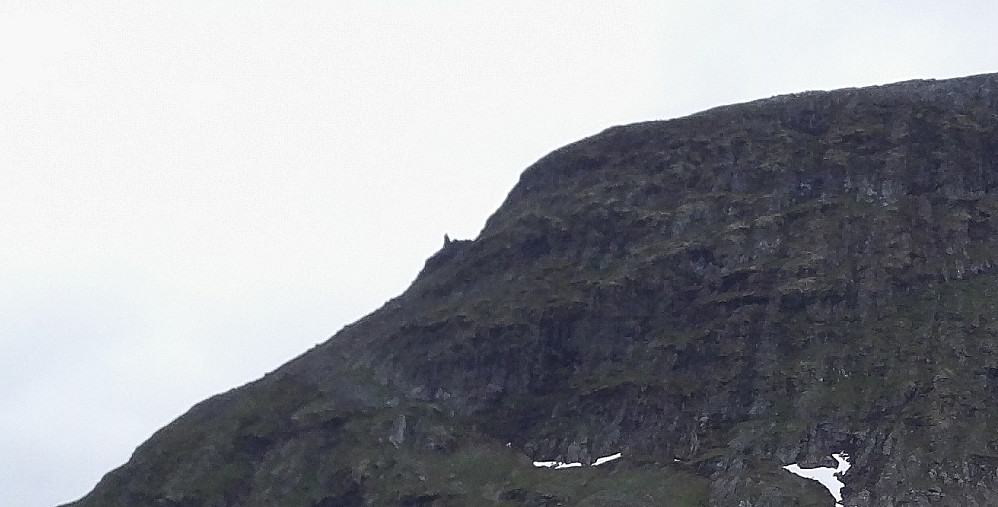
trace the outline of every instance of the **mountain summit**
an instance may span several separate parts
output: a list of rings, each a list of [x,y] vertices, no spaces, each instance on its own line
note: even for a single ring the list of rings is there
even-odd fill
[[[913,81],[869,88],[800,93],[714,109],[683,118],[616,127],[557,150],[530,167],[474,241],[447,241],[403,294],[262,379],[206,400],[155,434],[74,506],[465,506],[471,505],[706,506],[828,506],[835,502],[825,489],[781,467],[835,465],[834,453],[850,456],[842,493],[844,506],[994,505],[998,487],[998,74],[937,81]],[[533,466],[547,460],[583,465],[559,470]],[[598,458],[618,454],[622,457],[593,467]]]

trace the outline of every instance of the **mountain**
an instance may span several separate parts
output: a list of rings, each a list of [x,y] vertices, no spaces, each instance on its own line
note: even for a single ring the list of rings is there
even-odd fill
[[[846,453],[853,464],[843,479],[844,506],[994,506],[998,484],[998,74],[937,81],[913,81],[869,88],[800,93],[714,109],[683,118],[616,127],[557,150],[530,166],[475,241],[447,241],[403,294],[260,380],[208,399],[155,434],[74,506],[358,506],[362,505],[831,506],[834,500],[821,486],[780,469],[788,463],[835,466],[832,453]],[[588,463],[620,451],[622,458],[596,467],[553,470],[532,466],[533,459]]]

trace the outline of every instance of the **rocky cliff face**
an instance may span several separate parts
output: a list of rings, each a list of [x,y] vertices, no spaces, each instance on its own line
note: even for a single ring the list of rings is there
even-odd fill
[[[832,506],[828,492],[779,468],[787,463],[832,464],[831,453],[846,452],[852,461],[843,492],[845,506],[994,505],[998,486],[998,74],[941,81],[915,81],[879,87],[798,94],[711,110],[685,118],[617,127],[556,151],[531,166],[476,240],[451,242],[430,259],[408,291],[324,343],[256,382],[205,401],[149,439],[124,466],[108,474],[77,506],[396,505],[597,505]],[[619,451],[624,457],[606,465],[565,470],[536,469],[531,459],[589,462]]]

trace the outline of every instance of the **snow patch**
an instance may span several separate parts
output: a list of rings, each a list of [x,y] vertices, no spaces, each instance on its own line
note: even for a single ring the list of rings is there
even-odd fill
[[[562,463],[561,462],[555,461],[534,461],[533,464],[535,467],[544,468],[552,468]]]
[[[558,469],[582,467],[583,466],[580,462],[568,463],[556,461],[534,461],[533,466],[540,468],[551,468]],[[598,466],[610,461],[611,461],[621,458],[622,454],[619,452],[615,454],[599,458],[590,466]]]
[[[604,463],[615,460],[621,458],[622,454],[618,452],[612,455],[607,456],[599,458],[591,465],[593,466],[598,466]]]
[[[841,490],[845,485],[838,479],[849,469],[851,465],[848,460],[848,455],[844,453],[839,453],[831,455],[838,463],[837,468],[825,467],[810,468],[806,469],[802,468],[796,463],[784,466],[782,468],[798,476],[818,481],[829,490],[836,502],[836,507],[841,507]]]
[[[583,465],[580,462],[568,463],[556,461],[534,461],[533,464],[535,467],[544,468],[551,468],[558,469],[580,467]]]

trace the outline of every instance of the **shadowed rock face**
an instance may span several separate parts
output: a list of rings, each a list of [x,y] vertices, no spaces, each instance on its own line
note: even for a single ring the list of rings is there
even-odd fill
[[[603,505],[832,506],[832,498],[822,487],[780,469],[786,463],[835,466],[830,454],[845,451],[852,459],[843,493],[845,506],[990,505],[998,491],[998,74],[941,81],[916,81],[871,88],[805,93],[715,109],[684,118],[616,127],[556,151],[530,167],[476,240],[446,243],[405,293],[263,379],[202,402],[140,446],[127,464],[107,475],[78,505],[232,506],[237,505]],[[624,457],[597,468],[534,469],[531,459],[588,462],[619,451]]]

